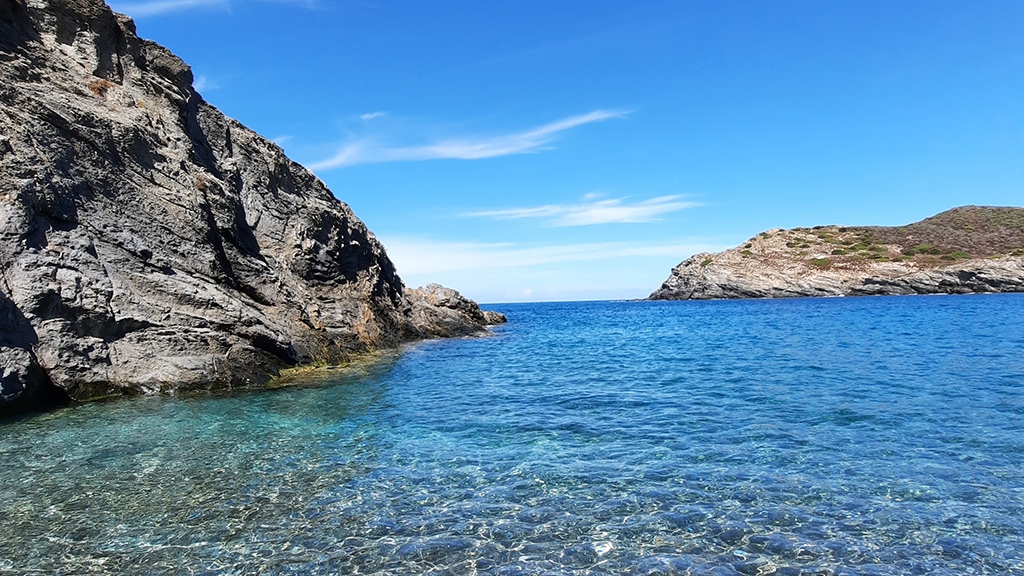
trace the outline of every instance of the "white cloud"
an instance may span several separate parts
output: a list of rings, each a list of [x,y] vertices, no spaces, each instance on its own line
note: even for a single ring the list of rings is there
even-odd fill
[[[347,143],[331,158],[309,164],[312,170],[323,170],[361,164],[403,161],[415,161],[437,159],[452,159],[475,160],[517,154],[532,153],[547,149],[561,133],[576,127],[613,118],[625,117],[629,112],[598,110],[589,113],[570,117],[522,132],[488,137],[472,137],[443,140],[432,144],[406,147],[383,145],[371,139],[362,139]]]
[[[477,271],[531,267],[549,264],[572,262],[586,262],[627,257],[662,256],[674,257],[681,261],[683,257],[698,252],[721,248],[696,240],[667,244],[644,244],[628,242],[587,243],[556,245],[525,245],[510,243],[451,242],[404,236],[390,236],[382,239],[389,255],[399,268],[400,274],[421,274],[470,270]]]
[[[367,121],[387,116],[387,112],[379,111],[377,112],[368,113],[360,115],[360,119]]]
[[[531,244],[464,242],[448,242],[419,237],[381,235],[382,240],[402,279],[411,287],[436,282],[449,286],[480,302],[496,302],[644,298],[661,284],[675,265],[695,253],[719,251],[726,247],[697,239],[684,239],[657,244],[634,242],[610,242],[567,244]]]
[[[117,12],[124,13],[136,18],[140,18],[193,8],[204,7],[218,7],[225,8],[230,6],[229,0],[152,0],[140,2],[118,2],[111,5],[112,9]]]
[[[696,202],[682,200],[682,196],[678,195],[662,196],[634,203],[628,203],[623,199],[600,199],[600,195],[592,193],[583,197],[582,201],[576,204],[555,204],[533,207],[474,212],[465,215],[479,217],[489,217],[502,219],[543,218],[549,220],[549,225],[562,227],[614,223],[641,223],[655,221],[659,215],[698,206]]]
[[[123,1],[111,3],[111,8],[117,12],[126,14],[134,18],[142,18],[195,8],[209,8],[230,9],[233,0],[123,0]],[[317,0],[248,0],[255,1],[303,5],[309,8],[313,8]],[[236,4],[241,0],[235,0]]]
[[[210,91],[218,89],[219,85],[209,80],[207,76],[202,74],[195,78],[193,85],[194,91],[201,93],[205,91]]]
[[[280,135],[270,139],[270,140],[279,146],[283,146],[287,142],[295,137],[292,135]]]

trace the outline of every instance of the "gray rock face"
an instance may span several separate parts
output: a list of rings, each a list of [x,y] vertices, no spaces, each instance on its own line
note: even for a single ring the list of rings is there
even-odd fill
[[[714,254],[700,253],[674,267],[669,277],[649,298],[666,300],[756,298],[870,295],[942,294],[1024,291],[1024,209],[966,207],[952,210],[916,224],[898,228],[867,228],[819,227],[813,229],[771,230],[760,234],[739,247]]]
[[[476,326],[506,323],[506,317],[502,314],[491,311],[484,311],[474,302],[461,296],[457,291],[437,284],[430,284],[425,287],[406,289],[405,293],[413,304],[411,316],[415,325],[424,327],[429,336],[442,336],[456,334],[468,334],[475,330]]]
[[[728,253],[710,254],[703,253],[694,256],[674,268],[668,279],[648,298],[658,300],[767,298],[875,295],[954,294],[997,292],[1024,292],[1024,257],[1007,257],[997,260],[975,259],[939,268],[921,270],[905,265],[873,266],[867,270],[816,270],[809,267],[795,270],[785,264],[776,269],[758,264],[731,262]],[[709,258],[716,258],[712,263],[704,264]]]
[[[279,147],[212,108],[193,90],[191,69],[165,48],[137,37],[131,19],[115,14],[100,0],[0,0],[0,370],[0,413],[65,398],[84,400],[110,395],[240,386],[267,382],[282,367],[316,361],[339,362],[358,352],[424,337],[460,335],[483,329],[490,319],[466,299],[409,296],[382,246],[358,219],[312,173],[288,159]],[[442,294],[444,289],[428,288],[426,294]]]

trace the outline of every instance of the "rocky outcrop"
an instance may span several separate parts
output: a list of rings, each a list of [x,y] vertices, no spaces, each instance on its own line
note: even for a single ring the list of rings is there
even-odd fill
[[[139,394],[252,385],[269,381],[282,367],[315,362],[337,363],[363,350],[392,346],[409,339],[467,334],[492,321],[467,299],[419,297],[417,290],[408,294],[382,246],[358,219],[315,176],[286,157],[280,148],[209,106],[193,88],[191,68],[163,47],[137,37],[131,19],[113,13],[101,0],[0,0],[0,377],[0,413],[63,399],[83,400],[118,394]],[[429,287],[424,296],[445,291]]]
[[[659,289],[649,299],[677,300],[682,299],[769,298],[819,296],[934,294],[1024,291],[1024,208],[960,207],[911,225],[900,227],[852,227],[822,226],[809,229],[771,230],[760,234],[739,247],[715,254],[697,254],[678,265]]]
[[[477,303],[462,296],[455,290],[436,284],[430,284],[425,287],[406,289],[405,293],[412,303],[411,316],[414,324],[421,327],[428,336],[442,336],[454,334],[468,334],[475,330],[476,326],[506,323],[506,316],[497,312],[481,310]]]

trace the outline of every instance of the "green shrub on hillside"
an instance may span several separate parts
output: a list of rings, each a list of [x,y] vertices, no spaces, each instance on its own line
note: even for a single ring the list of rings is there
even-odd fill
[[[907,254],[930,254],[934,255],[937,254],[941,254],[941,250],[937,249],[933,244],[927,243],[920,243],[905,252]]]

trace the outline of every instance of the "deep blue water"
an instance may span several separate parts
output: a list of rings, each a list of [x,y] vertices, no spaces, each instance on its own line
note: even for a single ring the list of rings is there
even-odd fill
[[[488,337],[421,343],[286,389],[182,398],[147,398],[92,404],[0,424],[0,573],[395,574],[1024,574],[1024,295],[697,302],[620,302],[499,305],[511,320]]]

